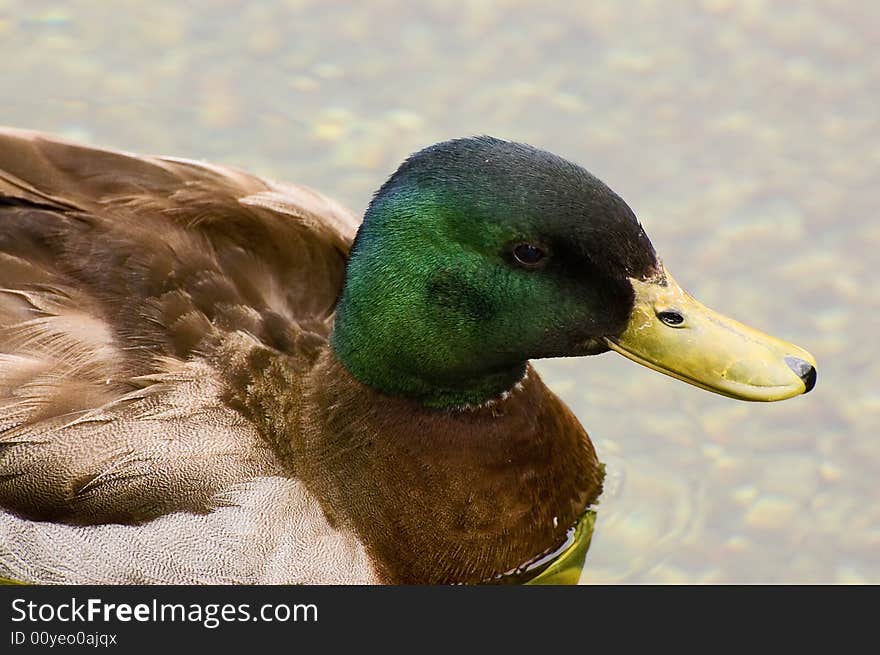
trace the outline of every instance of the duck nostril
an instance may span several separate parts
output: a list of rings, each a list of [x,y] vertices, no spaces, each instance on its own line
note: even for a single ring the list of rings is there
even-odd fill
[[[805,385],[805,389],[804,394],[810,391],[815,387],[817,376],[816,369],[808,362],[799,358],[791,357],[786,357],[785,360],[788,366],[801,378]]]

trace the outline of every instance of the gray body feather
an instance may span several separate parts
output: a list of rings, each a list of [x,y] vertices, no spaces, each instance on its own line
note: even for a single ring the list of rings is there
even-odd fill
[[[189,161],[140,157],[73,145],[29,132],[0,129],[0,577],[39,583],[226,583],[373,582],[377,577],[363,547],[344,528],[332,527],[279,448],[234,403],[262,372],[249,364],[255,353],[303,365],[326,340],[357,219],[333,202],[307,189],[271,183],[233,170]]]

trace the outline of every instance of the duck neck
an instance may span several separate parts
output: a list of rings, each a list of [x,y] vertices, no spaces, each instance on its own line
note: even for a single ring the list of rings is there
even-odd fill
[[[428,407],[439,408],[473,407],[483,405],[503,396],[523,380],[527,369],[525,361],[486,367],[479,353],[473,351],[467,339],[458,339],[432,319],[430,307],[419,301],[418,294],[408,289],[392,290],[349,281],[339,302],[331,342],[334,355],[350,374],[363,384],[388,395],[413,399]]]

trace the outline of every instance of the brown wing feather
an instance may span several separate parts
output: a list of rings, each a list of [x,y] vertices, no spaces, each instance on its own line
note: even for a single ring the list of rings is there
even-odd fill
[[[177,509],[208,511],[212,496],[226,486],[260,473],[275,474],[284,467],[250,423],[227,404],[226,382],[212,364],[214,354],[234,348],[263,350],[279,357],[292,356],[326,337],[357,220],[339,205],[308,189],[272,183],[231,169],[181,160],[142,157],[81,146],[31,132],[0,129],[0,506],[31,517],[86,523],[147,519]]]

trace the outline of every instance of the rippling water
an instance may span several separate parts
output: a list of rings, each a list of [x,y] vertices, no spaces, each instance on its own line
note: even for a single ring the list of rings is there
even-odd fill
[[[880,582],[880,353],[877,346],[880,149],[880,10],[874,2],[777,3],[762,1],[548,3],[542,2],[207,2],[58,2],[0,0],[0,123],[64,133],[73,138],[138,151],[210,159],[318,188],[362,212],[372,192],[407,154],[439,139],[481,133],[533,143],[583,164],[628,200],[675,277],[702,301],[745,322],[808,347],[819,361],[819,383],[811,395],[775,405],[746,404],[714,396],[641,368],[614,355],[541,363],[546,378],[583,420],[610,470],[583,582]]]

